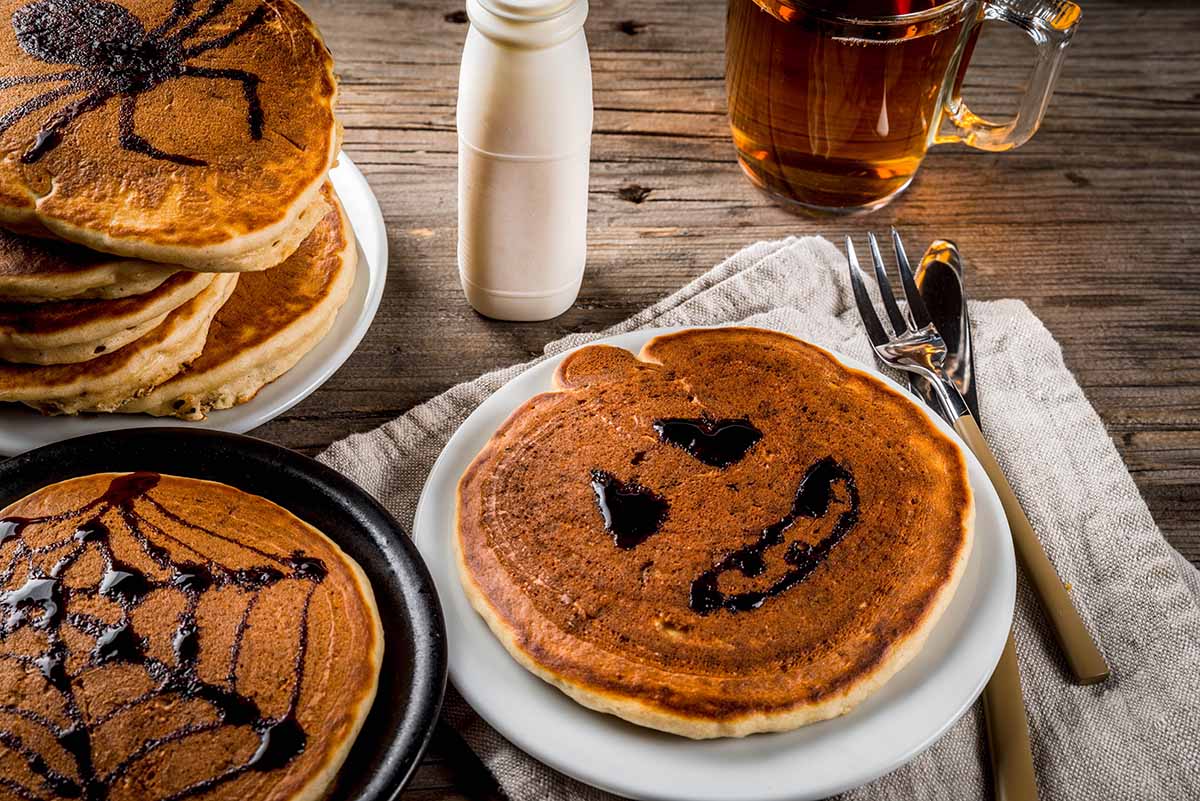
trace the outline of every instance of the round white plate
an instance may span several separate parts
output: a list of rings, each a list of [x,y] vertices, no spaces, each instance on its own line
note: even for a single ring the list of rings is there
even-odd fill
[[[569,776],[616,794],[653,801],[776,801],[824,798],[872,780],[904,764],[933,743],[977,698],[998,660],[1010,627],[1015,597],[1015,564],[1010,535],[1000,503],[980,464],[964,446],[977,512],[974,547],[958,590],[918,656],[883,687],[848,715],[785,733],[755,735],[740,739],[694,741],[645,729],[585,708],[517,665],[471,607],[460,585],[452,547],[458,479],[506,416],[532,396],[551,388],[551,377],[562,356],[539,363],[488,398],[455,433],[434,466],[418,506],[413,534],[438,586],[447,622],[451,680],[471,706],[507,739],[532,756]],[[675,329],[655,329],[616,336],[602,342],[637,352],[650,337]],[[923,406],[903,387],[856,361],[839,357],[846,366],[869,372]],[[959,441],[952,429],[934,414],[928,414],[943,432]]]
[[[347,359],[361,341],[372,321],[382,297],[388,263],[386,230],[378,203],[364,176],[343,152],[329,176],[348,215],[358,242],[358,268],[350,293],[328,334],[290,370],[265,387],[249,402],[230,409],[212,411],[204,421],[188,422],[171,417],[156,418],[145,415],[106,414],[86,414],[75,416],[45,417],[30,409],[13,405],[0,409],[0,454],[12,455],[53,442],[81,435],[116,429],[179,426],[244,433],[282,414],[322,385]]]

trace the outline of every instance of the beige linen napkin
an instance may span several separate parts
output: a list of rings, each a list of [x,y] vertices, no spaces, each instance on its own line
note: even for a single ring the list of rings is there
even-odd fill
[[[1182,801],[1200,798],[1200,584],[1195,570],[1164,542],[1103,425],[1065,365],[1055,339],[1022,302],[1007,300],[971,304],[984,431],[1048,552],[1112,667],[1112,679],[1101,687],[1072,686],[1027,583],[1019,580],[1015,632],[1042,801]],[[741,323],[781,330],[869,363],[873,357],[846,282],[844,259],[826,239],[808,238],[754,244],[661,302],[607,331],[568,337],[545,347],[547,357],[605,335],[651,326]],[[373,493],[410,531],[417,499],[434,460],[453,431],[482,400],[530,364],[498,370],[450,390],[373,431],[337,442],[320,457]],[[978,704],[926,753],[889,775],[843,796],[847,799],[944,799],[954,801],[990,798],[988,763]],[[519,751],[493,731],[451,691],[445,714],[492,771],[512,801],[613,798],[560,775]]]

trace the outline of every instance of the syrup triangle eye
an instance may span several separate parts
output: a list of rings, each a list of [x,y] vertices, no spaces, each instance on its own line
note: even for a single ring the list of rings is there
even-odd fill
[[[701,418],[668,418],[656,420],[653,425],[661,441],[679,447],[703,463],[712,467],[725,468],[741,460],[762,437],[762,432],[746,418],[734,419]]]
[[[666,519],[669,507],[667,501],[656,493],[634,482],[623,482],[612,474],[601,470],[592,470],[591,483],[606,530],[612,533],[615,545],[623,549],[631,549],[642,543],[659,529]]]

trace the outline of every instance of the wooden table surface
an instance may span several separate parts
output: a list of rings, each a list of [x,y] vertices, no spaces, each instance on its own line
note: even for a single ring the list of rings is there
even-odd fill
[[[723,77],[724,4],[718,0],[594,0],[587,28],[593,67],[595,104],[587,276],[577,305],[556,321],[518,325],[490,322],[473,313],[462,298],[455,267],[456,143],[454,113],[459,56],[467,27],[462,0],[324,0],[307,2],[340,66],[345,148],[371,181],[389,227],[391,269],[380,313],[357,353],[320,391],[257,434],[312,454],[346,434],[371,429],[460,381],[540,353],[544,344],[570,332],[603,329],[662,297],[749,243],[793,234],[856,235],[894,223],[913,243],[939,237],[956,240],[970,263],[969,289],[976,299],[1018,297],[1030,305],[1060,341],[1068,364],[1100,414],[1166,537],[1192,561],[1200,564],[1200,291],[1200,244],[1195,236],[1200,198],[1200,5],[1190,0],[1082,0],[1085,12],[1042,129],[1028,145],[1010,154],[989,154],[949,145],[934,149],[912,187],[896,203],[867,217],[812,220],[778,209],[744,179],[735,163],[726,122]],[[1028,69],[1029,52],[989,30],[972,64],[965,95],[977,109],[1000,108],[1011,102]],[[446,736],[440,734],[404,795],[411,799],[489,798],[487,782]]]

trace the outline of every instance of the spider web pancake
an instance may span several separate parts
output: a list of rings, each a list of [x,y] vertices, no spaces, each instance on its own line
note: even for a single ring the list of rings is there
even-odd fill
[[[309,18],[291,0],[128,0],[0,0],[0,152],[0,222],[14,230],[52,235],[110,253],[211,271],[263,269],[285,259],[322,215],[308,211],[335,156],[340,132],[333,115],[336,90],[331,57]]]
[[[0,512],[0,712],[0,799],[80,798],[85,801],[213,799],[313,799],[324,793],[351,746],[374,697],[382,651],[382,635],[370,588],[360,568],[323,535],[273,503],[222,484],[149,473],[91,475],[51,485]]]

